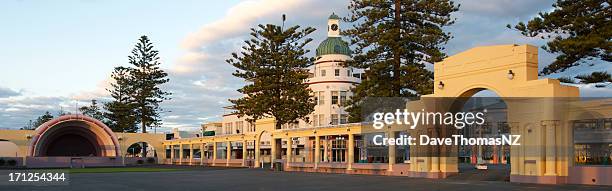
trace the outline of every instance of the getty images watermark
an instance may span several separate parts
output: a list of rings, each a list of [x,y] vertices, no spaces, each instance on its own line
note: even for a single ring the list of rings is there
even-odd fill
[[[459,130],[469,125],[483,125],[486,121],[485,117],[486,109],[482,112],[458,112],[454,113],[448,112],[427,112],[423,109],[417,112],[408,111],[408,109],[398,109],[394,112],[377,112],[373,114],[373,127],[378,130],[382,129],[385,125],[407,125],[410,129],[414,129],[419,125],[452,125]],[[393,137],[385,137],[382,135],[375,135],[372,140],[375,145],[451,145],[520,145],[520,135],[514,135],[510,134],[497,137],[465,137],[462,135],[456,134],[449,137],[435,138],[424,135],[420,135],[418,139],[409,135],[401,135],[397,138]]]

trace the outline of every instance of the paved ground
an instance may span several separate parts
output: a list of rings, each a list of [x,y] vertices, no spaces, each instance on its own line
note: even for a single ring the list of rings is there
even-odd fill
[[[542,191],[551,190],[612,190],[611,186],[553,185],[520,184],[500,181],[462,180],[455,178],[440,180],[416,178],[356,175],[291,172],[273,172],[268,170],[254,169],[231,169],[209,168],[198,168],[193,170],[172,172],[120,173],[114,173],[72,174],[70,185],[62,186],[4,186],[0,184],[0,190],[85,190],[89,191],[102,190],[120,191],[125,190],[228,190],[240,190],[256,191],[263,190],[281,190],[292,191],[307,190],[311,191],[320,190],[332,190],[336,191],[349,190],[369,190],[373,191],[410,190],[464,190],[468,191],[483,190],[497,191],[526,190]]]

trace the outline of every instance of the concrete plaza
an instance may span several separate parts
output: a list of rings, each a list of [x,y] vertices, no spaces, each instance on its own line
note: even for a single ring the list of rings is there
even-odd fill
[[[374,191],[399,190],[464,190],[468,191],[481,190],[502,190],[506,191],[515,190],[535,190],[540,191],[551,190],[612,190],[611,186],[563,185],[545,185],[513,183],[502,181],[491,181],[473,180],[467,176],[465,180],[459,177],[446,179],[431,179],[400,177],[315,173],[293,172],[274,172],[269,170],[236,168],[214,168],[168,167],[169,168],[189,168],[184,171],[166,172],[136,172],[114,173],[82,173],[70,175],[70,184],[65,186],[0,186],[0,190],[86,190],[90,191],[101,190],[243,190],[247,191],[268,190],[289,190],[293,191],[304,190],[332,190],[336,191],[349,190],[370,190]]]

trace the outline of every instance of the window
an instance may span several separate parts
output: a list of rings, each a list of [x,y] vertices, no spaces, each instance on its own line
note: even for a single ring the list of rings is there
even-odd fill
[[[611,161],[612,157],[612,142],[602,136],[604,134],[609,135],[612,124],[612,119],[589,119],[587,120],[579,120],[573,122],[573,131],[574,153],[575,158],[574,161],[576,165],[604,165],[608,166],[612,165]]]
[[[216,151],[217,149],[216,155],[216,159],[226,159],[227,157],[227,147],[225,142],[219,142],[218,141]]]
[[[340,69],[335,69],[335,76],[340,76]]]
[[[347,98],[347,92],[345,91],[341,91],[340,94],[340,100],[339,105],[341,105],[341,106],[346,104]]]
[[[224,132],[222,133],[227,134],[232,134],[232,124],[231,122],[229,123],[225,123]]]
[[[352,73],[350,69],[348,70],[347,71],[347,76],[350,77],[352,76]]]
[[[332,140],[332,146],[331,150],[332,150],[331,162],[346,162],[347,145],[346,143],[347,141],[342,137],[341,139],[339,136],[336,140]]]
[[[334,104],[338,104],[338,97],[339,99],[338,94],[339,94],[338,91],[332,91],[331,94],[331,100],[332,98],[331,102],[332,106]]]
[[[319,126],[319,122],[318,115],[313,115],[313,123],[312,123],[314,127],[315,127]]]
[[[324,77],[326,76],[326,70],[321,70],[321,76]]]
[[[321,126],[325,124],[325,115],[323,114],[319,114],[318,117],[319,117],[319,121],[318,126]]]
[[[317,104],[321,105],[324,105],[325,103],[325,98],[324,93],[326,92],[321,91],[319,92],[318,93],[319,97],[318,99],[319,103]]]
[[[252,123],[248,122],[247,125],[247,131],[250,132],[255,132],[255,125]]]
[[[235,128],[236,134],[244,133],[243,132],[243,121],[237,121],[239,122],[235,122]]]
[[[331,114],[331,120],[330,125],[338,125],[338,114]]]
[[[346,114],[341,114],[340,117],[340,124],[347,124],[348,122],[348,115]]]

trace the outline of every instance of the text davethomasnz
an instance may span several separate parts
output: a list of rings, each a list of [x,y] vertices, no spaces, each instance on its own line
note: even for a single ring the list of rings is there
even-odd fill
[[[374,135],[373,138],[373,143],[378,146],[395,145],[423,145],[472,145],[476,146],[481,145],[520,145],[520,135],[501,135],[500,137],[490,138],[469,138],[462,135],[451,135],[451,137],[441,138],[430,137],[427,135],[420,135],[417,142],[417,137],[414,137],[406,135],[402,135],[397,138],[389,138],[382,135]]]
[[[423,109],[420,111],[413,112],[406,109],[402,110],[398,109],[394,112],[382,112],[374,113],[373,118],[373,127],[380,130],[385,125],[408,125],[410,129],[415,129],[417,125],[453,125],[456,129],[461,129],[469,125],[481,125],[485,123],[485,117],[486,109],[482,112],[458,112],[454,113],[448,112],[427,112]],[[520,145],[520,135],[513,135],[502,135],[495,137],[465,137],[462,135],[451,135],[451,137],[445,137],[441,138],[431,137],[427,135],[420,135],[418,138],[407,135],[402,135],[397,138],[389,138],[382,135],[377,135],[373,136],[373,143],[378,146],[385,145],[474,145]]]

